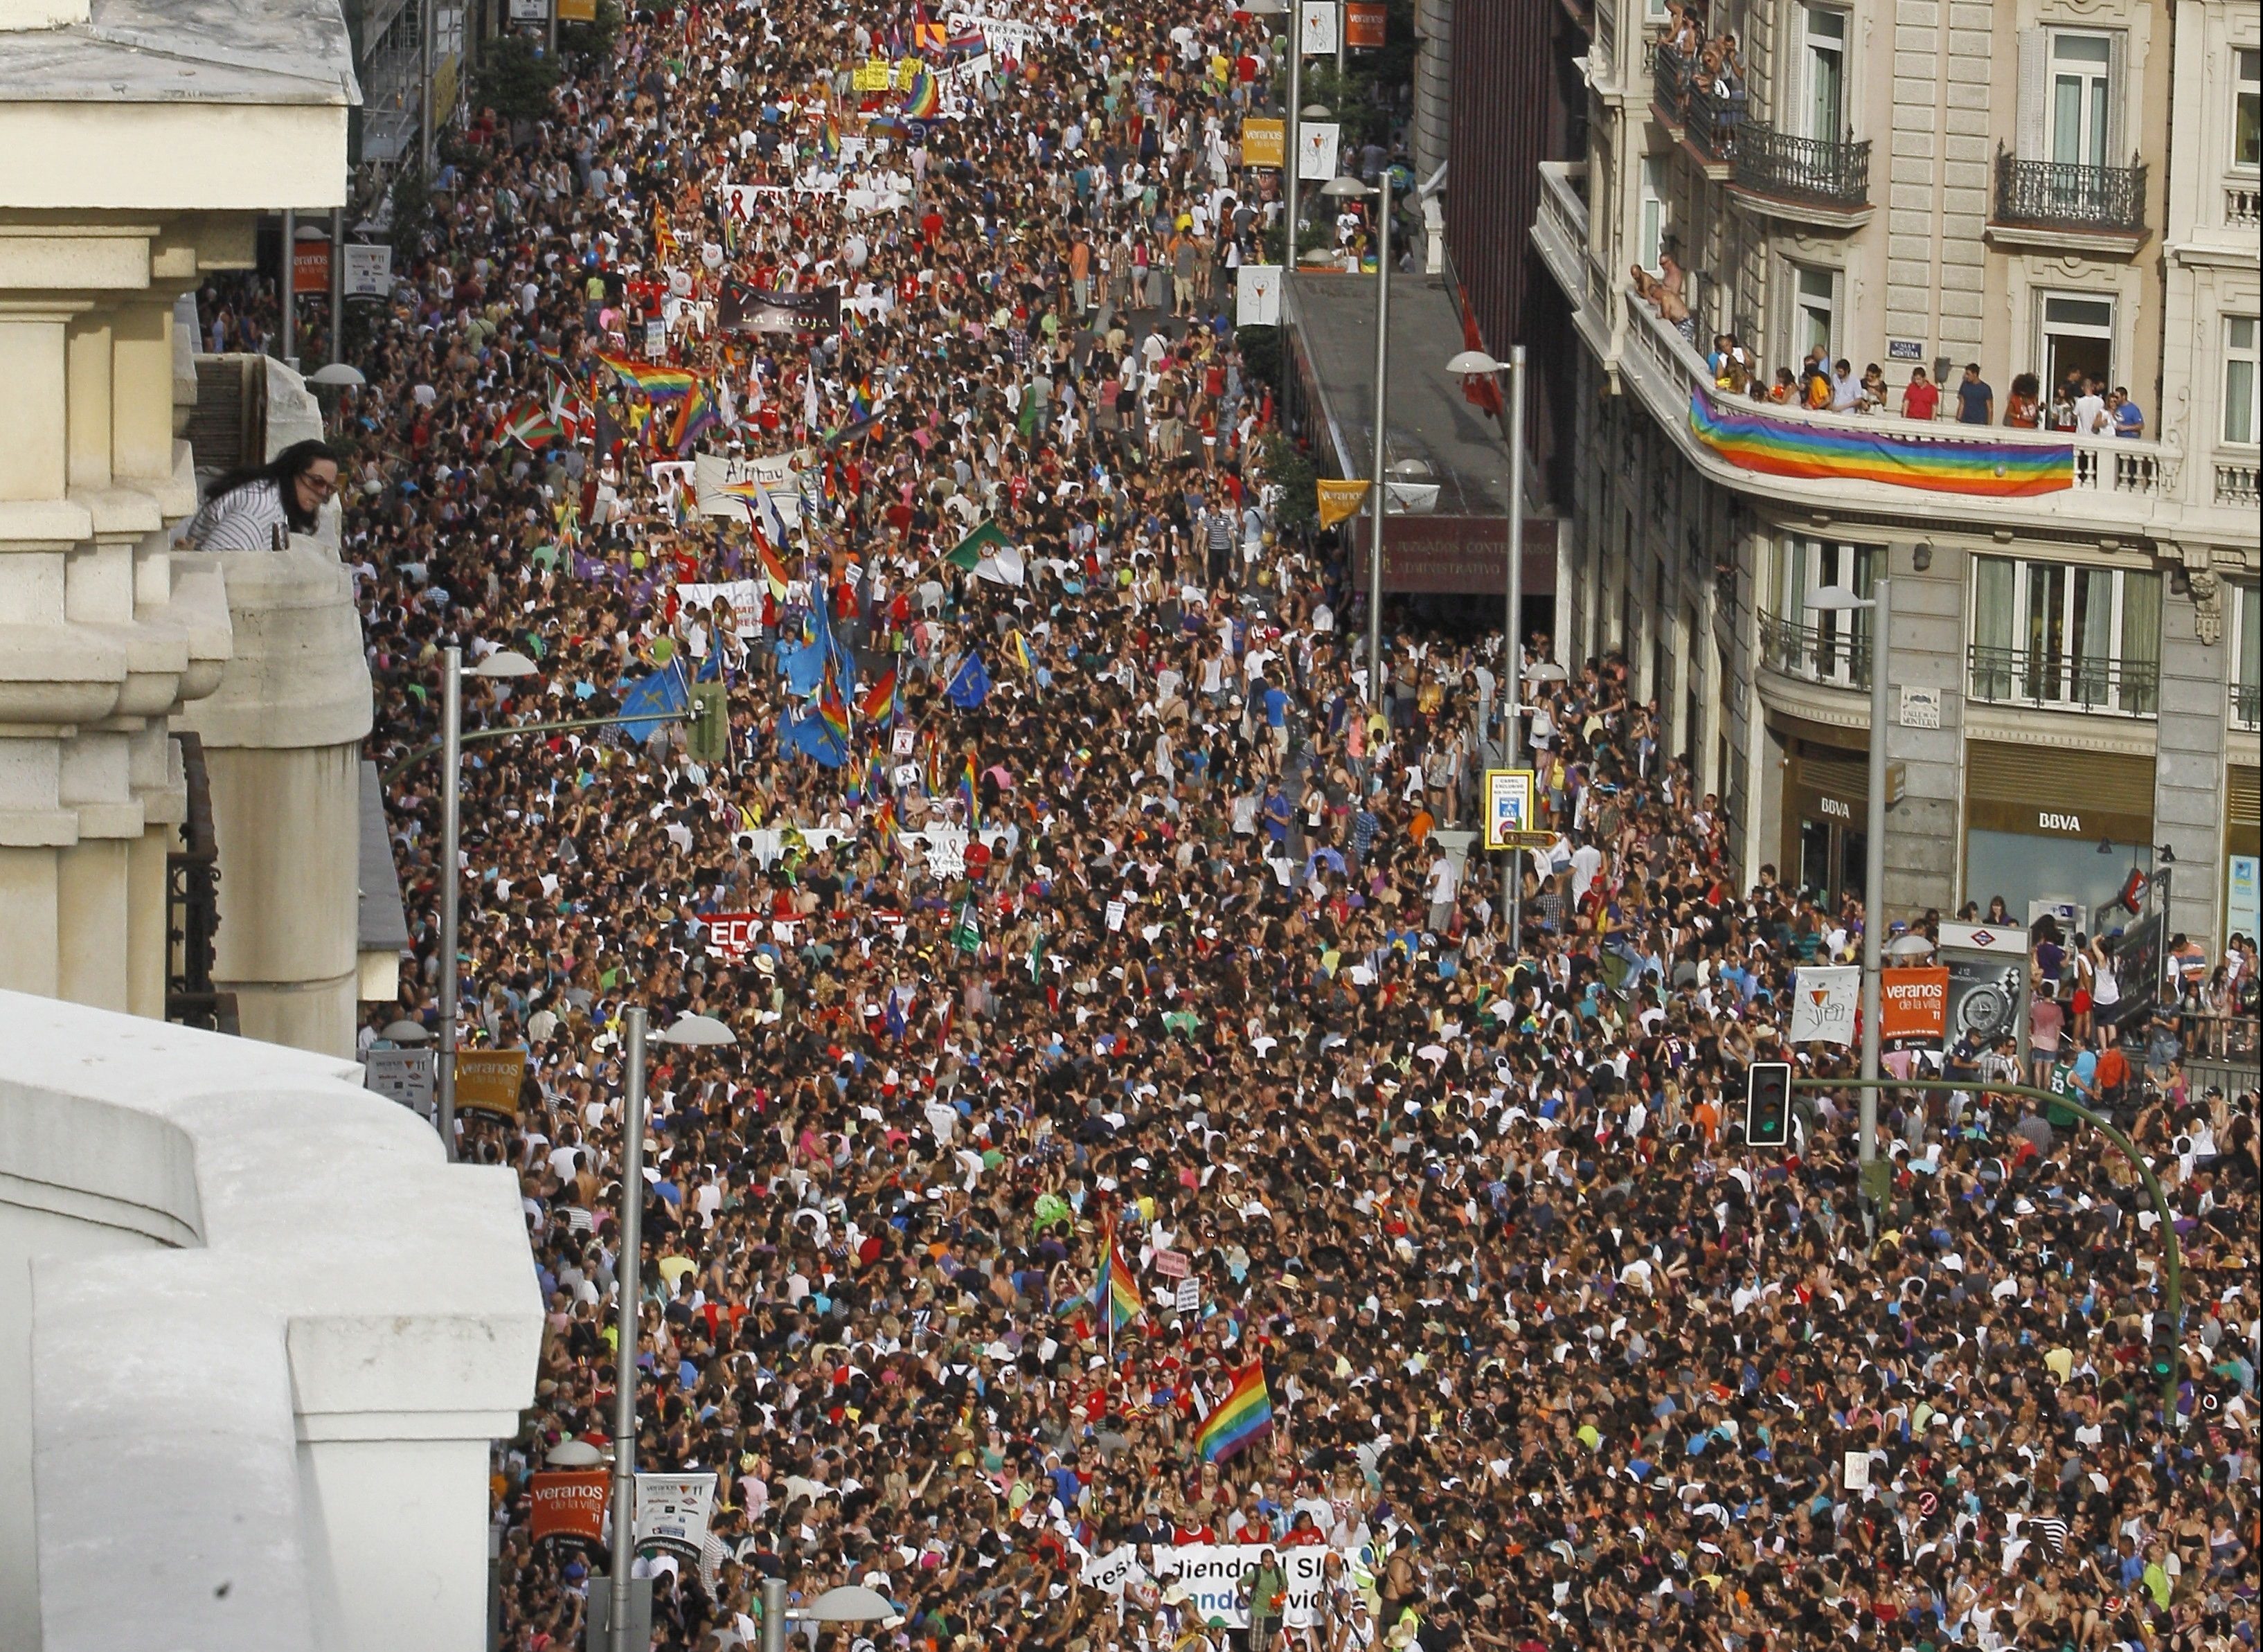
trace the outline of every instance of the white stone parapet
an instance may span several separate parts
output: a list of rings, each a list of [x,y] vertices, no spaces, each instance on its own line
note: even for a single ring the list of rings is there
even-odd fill
[[[0,1643],[67,1652],[461,1650],[483,1645],[490,1441],[513,1433],[533,1390],[543,1316],[515,1181],[504,1168],[447,1165],[428,1126],[362,1088],[349,1062],[0,991]]]

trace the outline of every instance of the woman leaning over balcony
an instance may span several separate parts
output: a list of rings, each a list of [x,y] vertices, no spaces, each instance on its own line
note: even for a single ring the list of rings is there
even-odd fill
[[[2022,372],[2014,377],[2006,400],[2003,422],[2006,427],[2033,429],[2040,428],[2042,421],[2038,377],[2031,372]]]

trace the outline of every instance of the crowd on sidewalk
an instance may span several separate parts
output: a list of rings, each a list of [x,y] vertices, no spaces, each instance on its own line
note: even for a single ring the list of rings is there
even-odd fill
[[[886,1648],[2253,1648],[2256,1620],[2257,1154],[2254,1098],[2136,1096],[2134,1132],[2175,1206],[2186,1304],[2167,1402],[2150,1369],[2164,1238],[2131,1166],[2001,1095],[1891,1100],[1879,1123],[1891,1190],[1866,1221],[1848,1093],[1804,1092],[1788,1147],[1743,1145],[1744,1069],[1782,1055],[1813,1076],[1848,1071],[1845,1050],[1784,1043],[1793,968],[1858,948],[1863,913],[1733,869],[1732,826],[1610,658],[1563,660],[1519,743],[1553,848],[1526,857],[1518,934],[1469,840],[1479,770],[1503,763],[1501,657],[1392,616],[1378,694],[1327,541],[1291,528],[1276,409],[1230,313],[1234,266],[1262,258],[1274,175],[1240,165],[1239,128],[1283,78],[1261,18],[1183,4],[1040,14],[938,88],[860,95],[854,72],[875,58],[949,60],[955,26],[917,10],[769,4],[631,13],[611,59],[568,73],[549,119],[466,133],[338,422],[343,552],[362,595],[385,763],[432,738],[440,648],[525,653],[538,675],[476,686],[474,725],[604,716],[670,671],[727,684],[728,754],[696,758],[681,724],[495,740],[466,757],[460,973],[472,1042],[531,1051],[517,1119],[468,1118],[462,1151],[517,1173],[549,1323],[534,1408],[495,1462],[506,1648],[581,1646],[596,1557],[528,1542],[528,1481],[567,1442],[608,1443],[625,1005],[722,1019],[735,1045],[651,1053],[639,1466],[718,1474],[720,1505],[698,1564],[656,1564],[656,1646],[751,1644],[763,1577],[876,1588],[896,1610],[821,1644]],[[1193,1541],[1327,1549],[1318,1602],[1276,1612],[1273,1569],[1252,1569],[1247,1630],[1213,1626],[1158,1555]],[[433,1016],[439,809],[431,765],[408,768],[387,800],[419,941],[394,1016]],[[683,460],[792,456],[787,501],[707,516]],[[787,307],[839,285],[840,329],[727,330],[738,287]],[[1222,1458],[1197,1449],[1202,1421],[1254,1368],[1272,1419]],[[965,857],[931,858],[935,826],[967,829]],[[743,580],[744,609],[680,595]],[[1127,1304],[1099,1277],[1110,1246],[1130,1276]],[[774,191],[734,218],[723,185]],[[719,914],[760,920],[719,948]]]

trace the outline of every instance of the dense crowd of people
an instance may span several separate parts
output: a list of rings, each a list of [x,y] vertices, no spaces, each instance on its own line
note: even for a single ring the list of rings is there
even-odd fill
[[[406,767],[387,800],[418,941],[394,1016],[433,1017],[438,970],[459,970],[469,1042],[531,1051],[519,1116],[464,1120],[461,1152],[517,1172],[549,1324],[534,1407],[495,1463],[506,1648],[580,1647],[598,1558],[527,1540],[529,1480],[562,1445],[609,1443],[625,1006],[720,1018],[735,1045],[651,1050],[639,1466],[719,1475],[714,1533],[698,1564],[655,1563],[655,1646],[702,1651],[754,1642],[762,1579],[873,1587],[895,1610],[819,1645],[1087,1652],[1481,1648],[2253,1648],[2257,1614],[2255,1100],[2129,1083],[2121,1101],[2176,1211],[2185,1308],[2165,1399],[2149,1362],[2167,1309],[2160,1233],[2132,1166],[2002,1094],[1893,1094],[1881,1109],[1887,1198],[1864,1210],[1851,1093],[1803,1090],[1789,1146],[1743,1144],[1744,1069],[1783,1056],[1812,1077],[1847,1071],[1846,1050],[1784,1043],[1790,970],[1858,949],[1864,913],[1732,868],[1730,819],[1669,750],[1616,658],[1563,661],[1516,736],[1553,848],[1524,857],[1518,924],[1468,840],[1481,769],[1507,762],[1501,652],[1393,617],[1376,682],[1327,540],[1285,530],[1276,410],[1230,320],[1234,267],[1262,257],[1273,175],[1240,165],[1240,119],[1277,98],[1276,48],[1256,18],[1177,4],[1052,14],[949,75],[938,118],[908,125],[853,71],[963,32],[920,11],[769,3],[631,14],[611,56],[568,73],[548,119],[463,133],[332,444],[389,765],[432,738],[440,648],[525,653],[539,675],[475,685],[474,724],[605,717],[657,672],[726,682],[731,739],[719,761],[670,722],[483,742],[466,755],[463,866],[443,868],[433,766]],[[1155,1556],[1191,1541],[1327,1548],[1318,1609],[1283,1623],[1272,1569],[1252,1569],[1247,1631],[1205,1619]],[[793,510],[707,516],[675,461],[695,451],[792,459]],[[733,284],[782,296],[843,288],[841,330],[727,331]],[[1202,1419],[1255,1366],[1273,1424],[1220,1461],[1196,1450]],[[465,900],[459,958],[438,957],[437,881],[459,874]],[[1120,1327],[1094,1286],[1112,1243],[1139,1309]],[[704,401],[610,366],[601,357],[687,368]],[[753,579],[748,612],[678,593]],[[965,860],[929,858],[934,826],[972,832]],[[719,948],[719,915],[755,914],[750,946]],[[945,555],[987,523],[981,572]],[[723,185],[775,191],[736,217]]]

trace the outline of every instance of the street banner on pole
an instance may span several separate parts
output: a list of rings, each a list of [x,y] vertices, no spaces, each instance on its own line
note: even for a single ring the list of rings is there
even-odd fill
[[[1938,1050],[1944,1047],[1949,973],[1946,967],[1887,969],[1882,972],[1880,1033],[1883,1048]]]
[[[1793,999],[1789,1039],[1793,1043],[1817,1042],[1851,1045],[1855,1039],[1860,997],[1861,968],[1855,965],[1800,968],[1794,972]]]
[[[1244,120],[1241,128],[1242,159],[1245,166],[1278,168],[1283,164],[1285,139],[1284,120],[1281,118],[1252,118]]]
[[[611,1469],[600,1468],[538,1472],[531,1478],[530,1526],[531,1540],[538,1551],[546,1545],[582,1550],[594,1555],[603,1555],[604,1520],[610,1495]]]
[[[1237,326],[1275,326],[1279,323],[1281,303],[1281,266],[1270,264],[1245,264],[1237,271]]]
[[[455,1058],[456,1089],[455,1104],[458,1111],[478,1111],[507,1117],[516,1117],[527,1056],[526,1050],[459,1051]]]
[[[1357,514],[1363,508],[1370,491],[1370,484],[1364,480],[1352,480],[1319,479],[1317,482],[1317,506],[1319,523],[1322,528],[1331,527]]]
[[[669,1553],[696,1565],[705,1546],[718,1484],[714,1472],[686,1475],[642,1474],[635,1475],[635,1541],[638,1551]]]
[[[1299,44],[1304,55],[1333,55],[1338,49],[1337,27],[1338,0],[1300,0]]]
[[[1336,176],[1340,133],[1339,124],[1332,121],[1305,121],[1299,124],[1299,179],[1324,183]]]
[[[435,1064],[433,1052],[423,1049],[371,1050],[365,1062],[365,1087],[406,1107],[429,1121],[434,1117]]]

